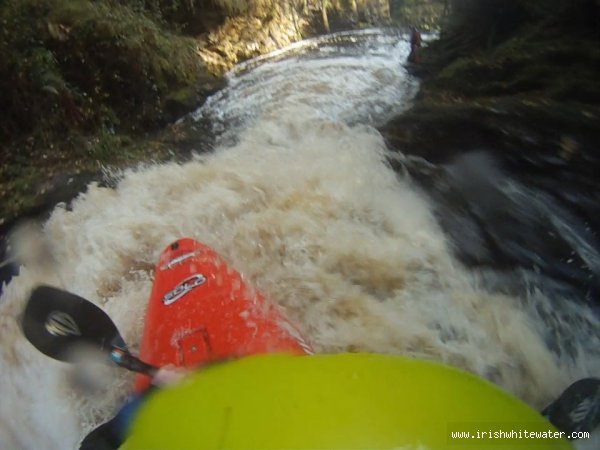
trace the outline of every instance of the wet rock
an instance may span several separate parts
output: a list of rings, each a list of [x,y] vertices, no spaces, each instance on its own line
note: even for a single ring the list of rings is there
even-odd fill
[[[208,96],[224,87],[226,83],[223,78],[215,79],[214,77],[206,76],[197,85],[187,86],[169,93],[164,100],[163,113],[165,121],[170,123],[177,120],[201,106]]]
[[[239,62],[264,54],[271,52],[288,45],[302,38],[302,30],[306,24],[306,20],[299,18],[295,21],[292,16],[281,13],[268,17],[237,16],[227,18],[222,26],[201,38],[201,48],[200,53],[204,61],[213,72],[221,72],[229,69]]]

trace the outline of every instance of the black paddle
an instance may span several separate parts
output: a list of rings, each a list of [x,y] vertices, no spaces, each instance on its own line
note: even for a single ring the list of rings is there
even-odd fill
[[[25,309],[22,326],[25,337],[41,352],[54,359],[70,362],[74,351],[79,347],[87,346],[97,349],[106,354],[111,361],[121,367],[136,372],[154,376],[158,369],[138,359],[129,352],[125,343],[114,323],[104,311],[86,299],[63,290],[48,286],[39,286],[32,293]]]

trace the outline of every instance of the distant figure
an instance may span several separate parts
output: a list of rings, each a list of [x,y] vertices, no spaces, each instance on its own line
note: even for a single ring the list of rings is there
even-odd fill
[[[419,31],[414,27],[412,27],[411,32],[411,36],[410,41],[411,51],[407,59],[407,62],[417,64],[421,62],[421,35]]]

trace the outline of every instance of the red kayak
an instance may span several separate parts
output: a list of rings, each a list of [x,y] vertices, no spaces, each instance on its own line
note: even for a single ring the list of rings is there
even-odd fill
[[[156,267],[153,288],[146,314],[144,332],[141,345],[140,359],[159,368],[169,364],[190,368],[209,363],[261,353],[284,352],[295,354],[311,354],[311,350],[298,331],[285,317],[280,308],[266,300],[262,294],[245,282],[240,273],[230,267],[220,255],[207,246],[192,239],[186,238],[172,243],[164,250]],[[149,386],[151,379],[144,375],[137,375],[135,390],[140,393]]]

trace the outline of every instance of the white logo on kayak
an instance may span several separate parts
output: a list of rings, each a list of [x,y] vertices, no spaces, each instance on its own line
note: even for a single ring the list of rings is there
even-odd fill
[[[200,254],[200,250],[196,250],[196,251],[184,254],[177,257],[160,267],[160,270],[165,270],[170,269],[181,263],[186,260]]]
[[[69,314],[59,311],[54,311],[49,314],[45,324],[46,331],[55,336],[81,336],[81,333],[74,319]]]
[[[163,300],[164,305],[169,305],[175,302],[180,299],[195,288],[205,283],[206,281],[206,277],[200,274],[195,274],[181,282],[176,288],[164,295]]]

